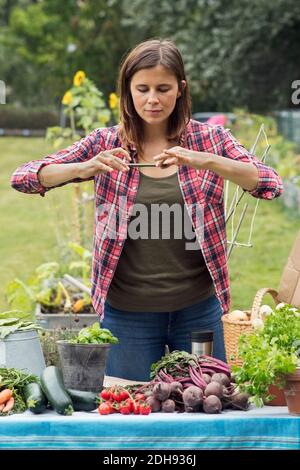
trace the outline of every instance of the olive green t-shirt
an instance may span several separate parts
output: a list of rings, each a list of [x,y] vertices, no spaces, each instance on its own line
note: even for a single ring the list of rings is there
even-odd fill
[[[215,293],[213,282],[204,260],[187,211],[184,204],[177,172],[169,176],[160,178],[154,178],[140,173],[140,181],[136,199],[131,217],[128,225],[127,236],[107,296],[108,302],[115,308],[126,311],[145,312],[168,312],[182,309],[207,298]],[[193,250],[187,249],[186,243],[193,244]]]

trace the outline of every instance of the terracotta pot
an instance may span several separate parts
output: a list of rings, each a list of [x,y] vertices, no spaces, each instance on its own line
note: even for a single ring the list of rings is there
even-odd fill
[[[274,398],[266,404],[272,406],[287,406],[286,400],[284,392],[284,390],[282,387],[281,389],[275,385],[270,385],[269,387],[269,391],[270,395],[274,395]]]
[[[300,368],[297,368],[295,372],[291,374],[286,375],[286,384],[284,390],[284,392],[289,412],[289,414],[294,415],[300,416]]]

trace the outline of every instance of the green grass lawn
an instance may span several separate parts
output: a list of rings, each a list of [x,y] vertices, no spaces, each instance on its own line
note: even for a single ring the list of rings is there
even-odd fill
[[[26,280],[37,266],[41,263],[58,259],[62,240],[71,238],[72,211],[71,184],[47,193],[45,197],[35,194],[25,194],[13,190],[10,185],[10,178],[13,171],[22,163],[39,158],[53,151],[51,147],[41,138],[14,138],[6,137],[0,139],[0,220],[1,224],[0,239],[0,258],[1,262],[0,279],[0,309],[7,308],[4,296],[5,287],[8,282],[15,277]]]
[[[72,189],[71,185],[51,191],[43,198],[41,196],[18,193],[10,187],[10,177],[15,168],[23,163],[43,156],[54,151],[40,138],[17,138],[1,137],[0,142],[0,220],[1,224],[0,239],[0,309],[6,308],[4,293],[6,284],[16,276],[25,281],[36,267],[43,262],[59,259],[62,239],[71,239],[71,225]],[[282,208],[279,200],[260,202],[253,235],[253,248],[235,248],[230,260],[230,269],[232,293],[232,308],[248,309],[251,305],[256,291],[262,287],[278,287],[280,276],[286,261],[287,257],[300,226],[299,218],[294,218],[292,214],[287,214]],[[239,240],[244,242],[247,238],[249,229],[249,219],[244,226]],[[252,204],[256,201],[247,195],[247,200],[251,198]]]
[[[295,218],[292,213],[288,214],[283,209],[279,199],[270,201],[260,201],[255,223],[252,240],[253,244],[253,248],[236,247],[231,256],[229,263],[232,299],[232,307],[240,309],[250,309],[257,290],[263,287],[271,287],[277,289],[279,286],[280,278],[288,256],[300,227],[299,217]],[[241,232],[240,240],[244,242],[248,238],[249,225],[244,225]],[[264,303],[273,304],[270,296],[266,296]],[[247,195],[247,198],[255,199]]]

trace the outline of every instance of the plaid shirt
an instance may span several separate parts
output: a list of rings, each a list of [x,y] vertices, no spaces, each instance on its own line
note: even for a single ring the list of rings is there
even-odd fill
[[[128,223],[131,215],[139,184],[139,169],[134,167],[127,172],[107,172],[88,179],[94,179],[95,191],[95,211],[92,283],[92,304],[102,320],[104,316],[104,302],[126,239]],[[228,312],[230,304],[230,295],[227,259],[227,244],[223,198],[223,178],[211,170],[197,170],[181,164],[178,168],[178,178],[185,205],[190,207],[201,206],[204,218],[201,224],[194,210],[189,211],[195,234],[200,244],[205,262],[214,283],[216,294],[221,304],[223,313]],[[259,179],[257,187],[249,193],[257,198],[270,200],[282,194],[282,181],[275,171],[258,160],[243,147],[233,136],[228,129],[218,125],[214,126],[191,120],[181,138],[179,145],[192,150],[212,153],[243,162],[252,162],[258,169]],[[17,169],[12,176],[11,183],[14,189],[27,193],[39,193],[42,197],[50,188],[46,188],[41,185],[38,178],[38,172],[43,166],[51,164],[82,162],[92,158],[102,151],[122,146],[118,131],[118,125],[113,127],[96,129],[87,136],[67,148],[38,160],[28,162]],[[118,230],[113,223],[110,211],[100,213],[97,209],[102,205],[113,206],[117,214]],[[131,145],[130,152],[133,162],[137,162],[136,148]],[[120,202],[121,196],[126,200],[125,207]],[[81,179],[76,179],[71,181],[80,183]],[[111,236],[106,236],[109,229]]]

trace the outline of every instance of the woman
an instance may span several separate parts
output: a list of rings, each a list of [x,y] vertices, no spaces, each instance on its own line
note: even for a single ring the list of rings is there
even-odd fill
[[[174,44],[167,40],[148,40],[135,47],[124,60],[119,73],[120,124],[109,128],[95,130],[89,135],[66,149],[38,160],[27,163],[16,170],[12,178],[12,186],[19,191],[44,195],[48,190],[71,182],[95,179],[95,221],[92,284],[92,301],[103,327],[108,328],[119,338],[119,344],[112,347],[108,358],[107,375],[141,381],[149,379],[150,366],[164,354],[166,344],[172,350],[191,350],[191,331],[208,329],[214,332],[214,356],[225,360],[225,356],[221,314],[228,312],[230,299],[226,251],[226,237],[223,198],[223,180],[227,179],[237,184],[255,197],[269,200],[279,196],[282,191],[282,183],[276,172],[256,159],[221,125],[212,126],[192,120],[190,97],[181,55]],[[167,230],[154,218],[155,210],[162,207],[168,211]],[[173,231],[184,227],[180,236]],[[157,232],[149,237],[148,228]],[[129,166],[137,163],[151,166]],[[181,211],[172,211],[173,206]],[[141,217],[135,217],[137,211]]]

